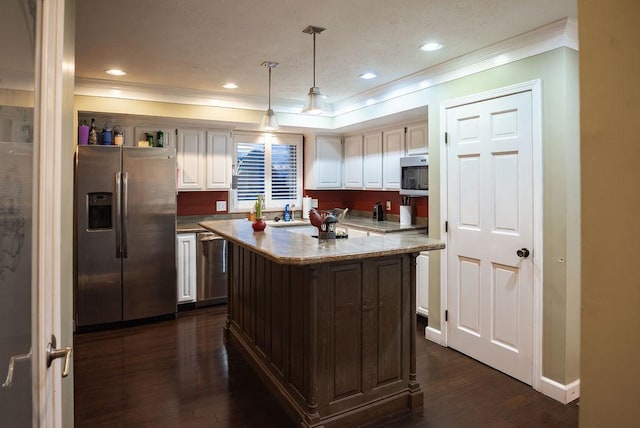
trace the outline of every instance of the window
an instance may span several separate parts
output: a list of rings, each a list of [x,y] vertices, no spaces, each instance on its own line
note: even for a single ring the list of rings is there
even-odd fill
[[[302,135],[291,135],[247,134],[239,133],[233,135],[234,149],[234,160],[237,188],[233,191],[232,206],[233,211],[250,211],[253,207],[258,195],[263,193],[265,202],[265,210],[283,210],[286,204],[302,207]]]

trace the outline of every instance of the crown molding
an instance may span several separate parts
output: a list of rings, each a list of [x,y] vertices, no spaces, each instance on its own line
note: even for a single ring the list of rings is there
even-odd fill
[[[576,19],[571,17],[559,20],[549,24],[412,74],[351,97],[326,105],[329,111],[321,116],[325,119],[331,119],[423,90],[427,88],[562,47],[578,50],[578,28]],[[79,95],[196,105],[261,111],[265,109],[264,97],[223,94],[211,91],[122,82],[120,83],[109,80],[76,78],[75,94]],[[292,119],[301,114],[302,102],[286,99],[271,99],[277,113],[288,113]]]
[[[116,82],[112,80],[101,79],[75,78],[75,95],[137,100],[142,101],[164,102],[226,108],[254,110],[266,110],[266,105],[264,97],[241,95],[233,95],[210,91],[126,82]],[[296,101],[284,99],[272,99],[272,104],[278,104],[278,112],[293,113],[300,113],[303,107],[303,103]]]
[[[565,18],[544,26],[440,64],[434,66],[346,99],[337,102],[332,105],[334,116],[338,116],[364,108],[450,81],[562,47],[567,47],[577,50],[577,24],[574,18]]]

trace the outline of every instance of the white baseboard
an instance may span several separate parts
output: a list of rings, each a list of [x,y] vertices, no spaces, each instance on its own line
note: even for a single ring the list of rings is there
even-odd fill
[[[440,330],[435,329],[431,327],[427,326],[425,329],[425,338],[438,344],[444,346],[442,335]]]
[[[555,381],[545,377],[541,377],[541,387],[540,392],[564,404],[566,404],[580,397],[580,381],[579,379],[566,385],[561,384]]]

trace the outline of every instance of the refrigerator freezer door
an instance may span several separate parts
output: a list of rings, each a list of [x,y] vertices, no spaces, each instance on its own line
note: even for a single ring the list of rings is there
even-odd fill
[[[118,192],[116,188],[116,181],[120,168],[120,150],[113,147],[78,146],[76,176],[76,236],[77,242],[76,267],[77,271],[76,308],[76,322],[79,327],[121,321],[122,317],[121,260],[116,253],[116,205]]]
[[[167,148],[150,148],[123,147],[123,214],[123,252],[127,254],[123,259],[123,317],[125,321],[175,313],[177,308],[175,253],[176,215],[175,149]]]

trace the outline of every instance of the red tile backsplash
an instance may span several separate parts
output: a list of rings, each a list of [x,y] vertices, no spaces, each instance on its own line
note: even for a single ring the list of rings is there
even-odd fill
[[[398,191],[380,191],[358,190],[306,190],[305,195],[318,199],[319,210],[327,210],[335,208],[348,208],[352,210],[367,211],[373,211],[373,204],[380,201],[386,209],[386,201],[391,201],[391,209],[388,213],[399,215],[399,207],[401,203],[401,196]],[[423,217],[428,218],[428,197],[411,198],[411,203],[414,208],[414,212],[417,217]]]
[[[307,190],[304,194],[319,199],[319,209],[324,210],[336,208],[347,208],[360,211],[372,211],[374,203],[381,202],[384,208],[387,200],[391,202],[391,210],[387,213],[399,215],[399,208],[401,201],[401,195],[396,191],[341,190]],[[225,214],[229,211],[216,211],[216,201],[226,200],[228,205],[228,191],[202,191],[200,192],[179,192],[177,199],[177,216]],[[414,216],[428,218],[428,198],[412,198]]]
[[[198,215],[207,215],[228,213],[228,210],[222,211],[216,211],[216,201],[227,201],[227,208],[228,206],[228,191],[203,191],[199,192],[182,192],[178,193],[177,202],[177,216]]]

